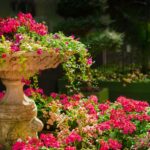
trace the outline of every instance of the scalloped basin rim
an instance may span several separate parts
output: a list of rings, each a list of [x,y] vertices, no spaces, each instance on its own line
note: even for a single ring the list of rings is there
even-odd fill
[[[56,52],[52,50],[50,51],[43,51],[42,54],[37,54],[37,52],[17,52],[12,54],[5,58],[5,62],[0,66],[0,78],[10,80],[18,80],[22,78],[22,77],[27,78],[31,77],[32,76],[37,72],[40,70],[43,70],[51,68],[55,68],[61,63],[67,60],[68,58],[74,54],[74,52],[70,51],[66,51],[66,52],[63,58],[60,53],[56,53]],[[21,59],[20,61],[21,56],[23,56],[24,60],[20,63]],[[64,59],[61,59],[62,58]]]
[[[9,54],[4,60],[6,61],[2,63],[1,62],[0,71],[0,72],[7,71],[18,71],[23,69],[27,71],[28,70],[32,71],[35,70],[42,70],[50,68],[56,68],[61,62],[66,61],[69,57],[75,53],[76,52],[70,51],[66,51],[63,57],[59,52],[55,52],[54,50],[49,50],[51,51],[44,51],[40,54],[39,55],[36,51],[30,52],[21,51],[13,53],[14,54]],[[20,58],[24,58],[23,60]]]

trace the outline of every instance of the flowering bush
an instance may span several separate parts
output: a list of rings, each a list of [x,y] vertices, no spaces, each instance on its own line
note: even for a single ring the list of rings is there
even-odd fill
[[[101,67],[97,69],[93,69],[92,72],[93,78],[95,78],[95,80],[100,81],[115,81],[122,82],[123,85],[126,85],[131,83],[142,82],[149,82],[150,80],[150,75],[149,73],[145,74],[140,71],[140,68],[137,69],[137,67],[135,68],[125,68],[123,71],[122,68],[116,66],[112,67],[108,67],[104,66],[105,67]]]
[[[34,20],[31,15],[32,14],[26,14],[20,13],[16,16],[18,17],[12,18],[0,19],[0,65],[1,65],[6,62],[7,57],[11,56],[12,54],[17,53],[21,54],[20,57],[20,64],[24,65],[25,63],[26,58],[24,58],[23,54],[27,52],[37,52],[38,55],[41,55],[43,51],[49,51],[47,52],[55,51],[53,52],[58,53],[62,56],[62,60],[66,58],[67,52],[72,52],[70,53],[75,54],[77,55],[71,57],[68,61],[63,64],[64,71],[66,72],[66,76],[69,82],[73,85],[76,83],[77,79],[81,79],[79,80],[84,82],[91,81],[91,77],[89,69],[92,64],[92,59],[85,46],[85,45],[80,42],[72,35],[68,37],[66,36],[62,33],[61,32],[52,34],[52,33],[48,34],[48,27],[43,23],[39,23]],[[75,89],[75,86],[71,86],[74,87]]]
[[[75,94],[71,96],[64,94],[51,93],[47,98],[40,89],[36,90],[30,88],[26,90],[26,94],[30,96],[34,95],[35,101],[38,107],[38,115],[40,119],[44,122],[44,130],[41,134],[39,139],[29,138],[25,141],[18,140],[13,146],[12,150],[36,150],[40,149],[47,150],[45,149],[73,150],[105,150],[134,149],[138,149],[147,150],[150,145],[150,108],[148,103],[144,101],[139,101],[127,98],[122,96],[118,97],[114,103],[108,101],[104,103],[99,103],[96,96],[92,95],[87,98],[80,94]],[[45,131],[48,134],[44,134]]]

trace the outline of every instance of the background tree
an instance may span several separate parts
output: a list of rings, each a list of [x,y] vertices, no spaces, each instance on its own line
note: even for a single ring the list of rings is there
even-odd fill
[[[122,38],[123,36],[117,33],[112,29],[111,30],[110,25],[112,22],[108,13],[108,7],[107,0],[75,0],[77,1],[71,0],[61,0],[60,2],[59,0],[57,12],[63,17],[63,21],[61,21],[55,29],[55,31],[62,31],[69,35],[73,34],[76,36],[81,38],[82,42],[83,42],[87,45],[89,50],[92,54],[93,57],[97,60],[96,62],[100,61],[100,54],[102,57],[102,62],[103,64],[107,64],[107,53],[105,53],[109,50],[114,50],[119,49],[123,42]]]
[[[148,71],[149,70],[150,50],[150,5],[150,1],[148,0],[132,0],[128,1],[124,0],[117,1],[119,0],[109,0],[109,11],[111,15],[112,19],[116,20],[113,23],[114,27],[120,32],[124,32],[125,33],[125,37],[126,43],[128,43],[138,51],[140,52],[141,56],[137,56],[140,57],[140,62],[142,66],[142,70],[144,73]]]

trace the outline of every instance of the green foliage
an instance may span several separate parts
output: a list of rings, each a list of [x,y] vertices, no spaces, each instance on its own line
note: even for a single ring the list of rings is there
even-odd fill
[[[144,74],[139,70],[141,69],[136,68],[132,68],[132,69],[128,67],[126,67],[123,71],[122,68],[116,66],[110,67],[103,66],[105,67],[100,67],[96,69],[93,69],[92,72],[93,78],[98,81],[115,81],[122,82],[123,85],[125,85],[136,82],[150,82],[150,75],[149,73],[145,74]]]
[[[85,36],[87,33],[88,32],[94,27],[92,26],[97,26],[97,28],[100,24],[100,22],[99,18],[94,18],[93,16],[90,16],[85,18],[80,18],[72,19],[74,18],[69,18],[58,23],[59,24],[54,27],[54,32],[57,31],[55,32],[59,31],[63,31],[64,33],[69,35],[74,34],[77,36]]]
[[[141,55],[137,56],[140,58],[140,62],[142,65],[142,70],[143,72],[147,72],[149,69],[149,63],[150,59],[149,55],[150,41],[150,14],[150,5],[149,0],[142,0],[144,1],[138,0],[134,1],[134,0],[127,1],[123,0],[121,1],[113,0],[109,5],[110,7],[111,17],[116,20],[113,24],[116,29],[117,27],[117,30],[124,33],[125,35],[125,39],[126,43],[128,43],[137,50],[141,52]]]
[[[108,8],[107,1],[108,0],[79,0],[75,1],[71,0],[60,0],[58,4],[58,11],[63,18],[64,16],[64,20],[57,25],[54,30],[55,32],[58,31],[62,31],[65,33],[70,34],[74,34],[80,37],[84,37],[83,38],[92,30],[96,28],[98,29],[105,26],[109,25],[111,21],[110,20],[109,16],[106,12]]]
[[[82,85],[91,86],[92,82],[93,82],[93,78],[91,72],[90,65],[87,64],[88,59],[86,58],[90,58],[90,56],[87,52],[87,55],[84,55],[84,51],[82,54],[82,50],[81,52],[71,57],[68,62],[63,63],[63,69],[64,69],[66,73],[65,76],[67,78],[69,85],[68,83],[67,88],[70,90],[67,92],[71,93],[74,92],[78,92],[80,91],[80,87],[82,87]]]
[[[91,53],[96,55],[97,54],[101,51],[106,50],[116,51],[116,50],[120,49],[123,43],[123,34],[118,33],[114,31],[111,31],[107,29],[107,30],[95,32],[93,32],[87,36],[86,40],[85,41],[86,44],[89,45],[90,51]]]
[[[72,36],[66,36],[62,33],[61,32],[53,34],[52,33],[41,36],[35,33],[27,33],[29,34],[22,33],[22,38],[23,38],[20,44],[20,51],[23,52],[19,56],[19,62],[22,66],[22,70],[20,71],[26,71],[26,61],[27,59],[23,54],[27,52],[31,52],[35,51],[35,52],[39,49],[50,52],[58,53],[60,57],[59,59],[62,59],[64,73],[68,81],[70,90],[73,90],[78,91],[77,86],[78,88],[81,83],[81,82],[88,83],[92,81],[91,72],[90,74],[90,69],[91,63],[89,66],[88,61],[88,60],[91,56],[90,55],[87,51],[86,47],[84,44],[77,40]],[[0,43],[0,55],[4,54],[11,55],[11,41],[5,40],[4,41]],[[6,59],[2,58],[0,60],[4,60]],[[1,61],[1,63],[5,62],[6,61]],[[21,33],[20,29],[18,32]],[[71,55],[75,54],[75,56]]]

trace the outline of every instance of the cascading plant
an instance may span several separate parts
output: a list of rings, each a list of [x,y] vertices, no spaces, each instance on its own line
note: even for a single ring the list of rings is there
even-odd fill
[[[22,70],[20,71],[24,71],[26,67],[26,59],[23,54],[29,52],[34,52],[38,54],[39,55],[46,51],[49,52],[59,53],[61,57],[62,61],[67,58],[66,57],[66,56],[72,54],[76,54],[72,56],[68,59],[68,60],[63,63],[63,68],[69,84],[72,89],[77,90],[77,86],[81,84],[81,82],[84,82],[89,84],[91,82],[92,78],[90,71],[90,67],[92,64],[92,59],[85,46],[85,45],[80,42],[72,35],[68,37],[66,36],[62,33],[61,32],[57,33],[48,33],[48,27],[43,23],[39,23],[35,21],[31,15],[32,14],[26,14],[20,13],[14,18],[10,18],[12,17],[1,19],[0,20],[0,63],[1,67],[5,62],[8,57],[15,54],[19,54],[20,59],[18,63],[20,63]]]

